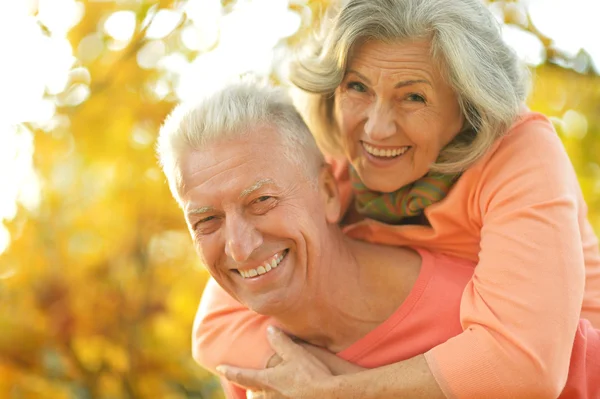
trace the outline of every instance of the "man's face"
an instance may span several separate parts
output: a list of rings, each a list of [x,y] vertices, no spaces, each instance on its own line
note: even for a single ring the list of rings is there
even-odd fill
[[[306,173],[286,157],[286,151],[273,126],[253,128],[245,137],[209,144],[201,151],[194,151],[182,157],[181,169],[183,186],[181,198],[186,219],[201,260],[215,279],[229,294],[258,313],[275,316],[297,304],[303,294],[310,292],[311,279],[318,278],[318,267],[315,263],[319,258],[322,244],[328,228],[325,202],[319,190],[309,182]]]

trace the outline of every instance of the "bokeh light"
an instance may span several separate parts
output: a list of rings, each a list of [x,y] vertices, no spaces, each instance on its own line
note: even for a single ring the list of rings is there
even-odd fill
[[[208,274],[200,268],[181,215],[169,193],[153,152],[156,137],[161,121],[177,102],[191,99],[209,89],[251,71],[285,85],[287,57],[312,31],[330,0],[22,0],[4,2],[0,8],[0,52],[3,62],[0,77],[0,302],[6,305],[0,313],[0,397],[73,398],[79,397],[122,398],[129,389],[141,398],[219,397],[216,382],[192,363],[188,341],[192,318]],[[501,25],[504,37],[531,68],[534,83],[528,106],[551,117],[575,167],[590,210],[590,220],[596,229],[600,229],[600,34],[600,3],[590,0],[485,0]]]
[[[91,63],[101,55],[106,45],[102,33],[114,40],[111,49],[118,50],[124,48],[139,28],[133,10],[117,10],[103,19],[100,32],[93,32],[81,39],[74,51],[66,37],[70,29],[80,21],[85,11],[84,3],[73,0],[30,0],[22,2],[11,2],[0,15],[0,35],[5,38],[18,37],[19,41],[5,40],[2,47],[4,59],[9,60],[0,76],[0,103],[2,107],[0,144],[7,155],[0,160],[2,170],[15,170],[15,155],[33,151],[31,146],[25,148],[15,147],[17,131],[13,126],[25,122],[47,125],[55,113],[56,106],[76,107],[89,97],[89,72],[87,81],[69,86],[69,74],[76,62]],[[280,41],[295,34],[301,26],[301,16],[289,7],[288,1],[256,0],[238,0],[226,14],[220,0],[180,2],[177,9],[157,9],[147,17],[145,35],[148,40],[136,53],[137,63],[143,69],[160,69],[170,76],[170,82],[158,78],[151,89],[159,100],[165,98],[172,89],[178,100],[188,100],[198,93],[249,71],[265,76],[273,71],[274,54]],[[594,22],[600,11],[600,4],[587,0],[525,0],[520,3],[494,3],[490,5],[500,20],[508,13],[513,23],[503,26],[505,38],[528,64],[536,66],[546,61],[545,47],[538,37],[517,25],[527,23],[527,11],[538,30],[552,39],[555,47],[574,56],[582,49],[588,52],[597,66],[600,59],[600,25]],[[12,219],[21,188],[35,186],[32,171],[23,179],[3,179],[3,199],[0,205],[0,219]],[[198,54],[192,60],[176,52],[172,52],[162,40],[181,24],[185,17],[190,21],[178,33],[182,45]],[[27,169],[20,154],[18,170]],[[53,102],[46,97],[63,94]],[[0,252],[9,244],[0,245]],[[5,229],[2,237],[8,237]]]

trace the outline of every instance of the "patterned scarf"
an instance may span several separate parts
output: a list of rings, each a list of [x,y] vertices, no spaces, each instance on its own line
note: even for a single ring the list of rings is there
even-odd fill
[[[461,174],[442,175],[444,174],[430,172],[420,179],[391,193],[385,193],[372,191],[365,186],[354,169],[350,166],[350,178],[355,196],[356,207],[359,213],[366,217],[390,224],[397,224],[409,217],[421,216],[426,207],[443,199]]]

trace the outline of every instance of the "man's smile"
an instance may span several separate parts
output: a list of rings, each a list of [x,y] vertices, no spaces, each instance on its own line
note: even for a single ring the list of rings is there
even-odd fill
[[[267,273],[274,269],[278,267],[281,262],[289,252],[289,248],[279,252],[270,257],[262,263],[262,264],[255,268],[250,268],[232,269],[237,272],[245,279],[253,278]]]

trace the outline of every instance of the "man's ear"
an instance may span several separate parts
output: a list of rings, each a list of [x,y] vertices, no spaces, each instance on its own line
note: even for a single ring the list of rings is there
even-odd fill
[[[338,189],[337,182],[332,173],[330,164],[325,163],[321,168],[319,175],[319,191],[322,199],[326,217],[327,223],[338,223],[340,220],[341,214],[341,206],[340,195]]]

